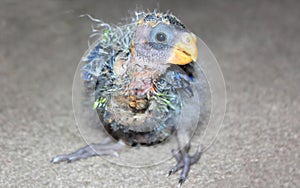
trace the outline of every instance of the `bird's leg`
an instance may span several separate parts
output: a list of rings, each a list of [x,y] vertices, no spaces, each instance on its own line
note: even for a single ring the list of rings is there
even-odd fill
[[[110,138],[106,138],[103,142],[97,143],[93,143],[79,149],[72,153],[68,154],[59,155],[55,157],[51,160],[51,163],[57,163],[65,161],[70,162],[76,161],[76,160],[88,158],[94,156],[109,155],[118,156],[118,155],[117,151],[122,149],[125,148],[125,144],[121,141],[117,142],[114,141]]]
[[[202,150],[201,146],[199,145],[194,155],[190,156],[188,153],[190,149],[190,143],[188,143],[184,148],[178,151],[172,150],[173,155],[177,162],[177,164],[170,170],[168,175],[170,175],[175,173],[179,170],[182,169],[181,174],[179,180],[179,186],[186,180],[188,173],[190,169],[190,166],[194,164],[199,160],[201,156]]]

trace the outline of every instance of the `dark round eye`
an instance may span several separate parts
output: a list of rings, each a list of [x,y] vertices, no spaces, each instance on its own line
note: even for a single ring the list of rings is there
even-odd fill
[[[156,34],[155,37],[158,42],[165,42],[167,39],[167,37],[165,33],[160,32]]]

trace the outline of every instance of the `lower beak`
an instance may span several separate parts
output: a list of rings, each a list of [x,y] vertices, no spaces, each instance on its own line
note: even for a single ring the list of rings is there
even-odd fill
[[[196,61],[198,54],[197,41],[196,36],[192,33],[184,33],[177,44],[173,47],[173,53],[169,60],[169,62],[173,64],[183,65],[193,62],[191,61]]]

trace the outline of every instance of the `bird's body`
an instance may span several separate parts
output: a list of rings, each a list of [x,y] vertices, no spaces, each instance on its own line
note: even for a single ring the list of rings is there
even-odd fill
[[[121,140],[128,145],[132,146],[139,145],[152,145],[161,143],[176,133],[180,126],[184,128],[186,125],[179,125],[179,117],[183,114],[182,109],[188,109],[188,106],[184,106],[186,101],[193,97],[193,90],[190,85],[193,79],[193,68],[192,64],[196,61],[198,55],[198,51],[196,43],[196,36],[192,33],[174,16],[170,14],[164,14],[155,12],[141,14],[129,24],[122,27],[117,27],[113,28],[108,25],[106,30],[101,30],[101,35],[96,44],[84,58],[86,65],[82,68],[86,85],[89,91],[93,92],[94,102],[94,106],[103,125],[109,134],[116,140]],[[183,167],[183,172],[180,180],[180,184],[184,181],[188,172],[189,166],[198,160],[200,156],[200,150],[192,157],[187,155],[189,148],[189,138],[178,145],[181,145],[179,153],[175,153],[174,156],[179,163],[170,171],[170,175]],[[66,160],[70,160],[70,156],[77,159],[88,157],[88,149],[84,149],[72,154],[59,156],[53,159],[54,163]],[[100,153],[93,153],[89,156],[97,155]],[[87,154],[82,157],[78,157],[83,153]],[[187,128],[182,132],[189,132]]]
[[[196,41],[196,37],[191,33],[186,30],[184,25],[179,22],[174,16],[167,14],[151,13],[137,20],[136,24],[132,26],[132,31],[121,37],[126,37],[130,42],[129,48],[124,50],[112,49],[114,53],[110,53],[110,60],[105,62],[98,62],[98,68],[101,68],[97,76],[93,76],[97,81],[94,89],[96,101],[105,101],[105,103],[96,107],[99,117],[107,131],[117,140],[121,139],[129,145],[150,145],[160,143],[169,137],[177,128],[178,115],[180,115],[181,101],[179,93],[184,87],[175,83],[184,81],[186,85],[185,87],[189,85],[189,80],[185,72],[179,68],[175,69],[173,65],[182,65],[190,63],[197,57]],[[106,36],[105,40],[100,41],[97,48],[103,48],[103,43],[113,39]],[[95,63],[96,58],[88,58],[87,64]]]
[[[176,128],[176,118],[179,114],[181,105],[175,90],[174,87],[163,78],[162,74],[150,68],[148,69],[143,69],[138,65],[134,64],[135,59],[131,56],[128,61],[122,62],[121,66],[114,64],[114,74],[115,78],[112,85],[118,89],[109,92],[110,87],[103,89],[106,82],[98,83],[96,87],[96,91],[100,91],[99,95],[103,94],[103,90],[106,90],[106,104],[96,108],[99,116],[107,131],[117,140],[121,139],[130,146],[139,144],[146,145],[150,145],[159,143],[165,140],[173,133]],[[117,70],[122,69],[126,66],[126,70]],[[115,63],[119,63],[117,60]]]

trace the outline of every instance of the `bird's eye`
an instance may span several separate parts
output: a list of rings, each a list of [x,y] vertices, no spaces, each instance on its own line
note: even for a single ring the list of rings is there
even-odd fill
[[[149,42],[151,42],[154,48],[159,48],[166,47],[169,45],[171,45],[174,38],[173,28],[168,25],[160,23],[160,24],[157,25],[151,30],[150,35]]]
[[[156,34],[155,39],[159,42],[165,42],[167,39],[167,35],[164,33],[160,32]]]

